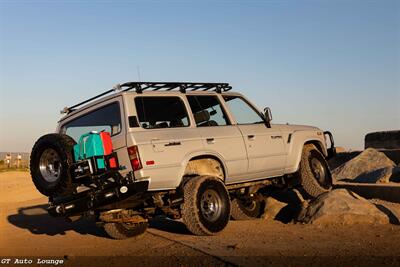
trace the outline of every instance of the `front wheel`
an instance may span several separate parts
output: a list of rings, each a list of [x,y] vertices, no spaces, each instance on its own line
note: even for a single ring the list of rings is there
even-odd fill
[[[303,147],[302,155],[299,172],[300,176],[300,184],[303,189],[309,196],[313,197],[317,197],[321,194],[330,191],[332,187],[332,177],[330,172],[329,167],[322,153],[312,144],[308,144]]]
[[[222,181],[218,177],[208,176],[197,176],[187,181],[183,188],[184,196],[184,201],[182,209],[182,215],[183,221],[190,232],[196,235],[213,235],[222,231],[228,224],[230,217],[230,201],[228,193]]]

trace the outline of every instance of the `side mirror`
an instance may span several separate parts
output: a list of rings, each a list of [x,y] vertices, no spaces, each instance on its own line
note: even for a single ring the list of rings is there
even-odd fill
[[[272,117],[272,113],[270,108],[268,107],[267,106],[264,110],[264,116],[268,124],[269,123],[271,122],[273,118]]]

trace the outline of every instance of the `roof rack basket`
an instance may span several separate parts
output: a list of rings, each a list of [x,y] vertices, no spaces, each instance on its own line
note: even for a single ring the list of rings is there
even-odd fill
[[[61,112],[61,114],[68,113],[72,112],[77,107],[99,98],[113,92],[124,92],[133,90],[137,93],[141,93],[146,90],[156,91],[160,91],[162,90],[167,91],[178,90],[182,93],[186,93],[188,91],[214,91],[218,93],[226,92],[231,90],[233,88],[227,83],[204,83],[182,82],[128,82],[116,85],[111,89],[91,98],[70,107],[65,107]]]

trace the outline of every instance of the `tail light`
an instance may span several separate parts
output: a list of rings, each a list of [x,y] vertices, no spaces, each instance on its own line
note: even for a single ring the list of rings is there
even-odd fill
[[[132,147],[128,147],[128,151],[129,157],[131,164],[132,167],[134,171],[136,171],[142,169],[142,165],[139,154],[138,147],[136,146],[130,146]]]

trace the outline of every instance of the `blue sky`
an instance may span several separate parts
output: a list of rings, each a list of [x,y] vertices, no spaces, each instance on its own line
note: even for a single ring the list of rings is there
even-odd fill
[[[140,65],[141,80],[230,82],[239,91],[247,95],[260,107],[270,106],[276,123],[296,123],[313,125],[333,131],[338,145],[354,149],[362,148],[365,134],[371,131],[400,129],[400,5],[398,1],[278,1],[187,2],[73,1],[0,1],[0,151],[29,151],[38,137],[55,129],[61,108],[83,100],[110,88],[116,83],[138,79],[137,69]]]

